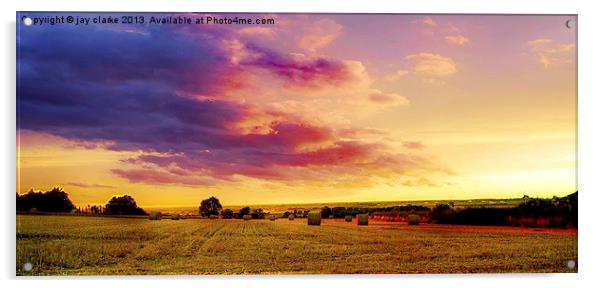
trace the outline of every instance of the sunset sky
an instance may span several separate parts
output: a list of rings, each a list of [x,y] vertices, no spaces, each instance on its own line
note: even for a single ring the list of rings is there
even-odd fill
[[[217,196],[224,205],[250,204],[492,198],[565,195],[576,191],[576,29],[564,25],[573,16],[431,15],[244,14],[245,18],[274,18],[276,25],[68,25],[17,26],[17,74],[18,193],[62,186],[76,205],[103,204],[113,195],[131,194],[141,206],[195,206],[206,196]],[[143,14],[148,18],[170,14]],[[46,14],[26,14],[38,17]]]

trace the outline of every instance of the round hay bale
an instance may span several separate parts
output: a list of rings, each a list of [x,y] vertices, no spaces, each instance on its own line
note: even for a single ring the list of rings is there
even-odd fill
[[[276,216],[274,215],[270,215],[272,216],[269,216],[270,221],[276,221]]]
[[[310,225],[315,225],[319,226],[321,223],[321,214],[319,213],[310,213],[312,214],[308,214],[307,220],[307,224]]]
[[[358,221],[357,224],[360,225],[368,225],[369,214],[358,214],[357,217]]]
[[[295,219],[295,216],[291,214],[288,216],[288,218],[291,222],[292,221]]]
[[[161,220],[162,218],[162,213],[160,212],[155,211],[151,211],[149,214],[149,220]]]
[[[244,221],[248,221],[252,219],[252,216],[250,215],[244,215],[243,218]]]
[[[345,218],[345,222],[352,222],[353,218],[354,217],[350,215],[346,215]]]
[[[415,214],[410,214],[412,215],[408,215],[408,224],[411,225],[419,225],[420,219],[419,215]]]
[[[171,216],[171,220],[180,220],[180,216],[181,218],[180,214],[176,213],[173,213]]]
[[[211,220],[217,219],[217,215],[211,214],[210,216],[209,214],[209,219],[213,219]]]

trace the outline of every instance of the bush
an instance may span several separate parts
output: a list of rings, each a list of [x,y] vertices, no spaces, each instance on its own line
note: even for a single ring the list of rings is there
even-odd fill
[[[401,206],[396,206],[377,208],[372,209],[373,212],[413,212],[411,213],[420,212],[429,212],[432,210],[428,207],[408,204],[409,205]]]
[[[321,217],[324,218],[329,218],[331,216],[335,216],[332,213],[331,209],[327,206],[326,206],[322,208],[320,214],[321,212]]]
[[[256,208],[258,209],[254,209],[252,213],[249,215],[251,215],[253,219],[263,219],[265,218],[265,214],[262,208]]]
[[[362,213],[360,208],[354,207],[335,207],[331,209],[331,213],[334,217],[335,218],[346,218],[344,217],[351,215],[349,216],[355,217],[355,215]]]
[[[448,224],[477,225],[490,225],[499,226],[506,225],[506,219],[510,216],[517,215],[517,208],[467,208],[437,219],[435,220],[439,223]]]
[[[577,227],[577,192],[564,197],[554,197],[550,199],[531,198],[525,195],[521,204],[513,208],[470,208],[459,210],[453,210],[449,205],[441,204],[434,208],[431,214],[431,220],[438,223],[449,224],[476,225],[487,225],[500,226],[511,225],[531,227]]]
[[[561,198],[555,196],[551,199],[530,198],[527,196],[523,197],[523,202],[518,206],[519,212],[521,217],[528,218],[544,217],[550,219],[555,218],[554,225],[558,225],[562,227],[577,227],[577,202],[578,192],[576,192]]]
[[[230,209],[225,209],[221,211],[222,220],[223,219],[232,219],[234,216],[234,212]]]
[[[438,223],[440,218],[441,219],[451,216],[454,212],[450,205],[446,204],[437,204],[435,208],[431,211],[430,216],[431,221],[437,223]]]

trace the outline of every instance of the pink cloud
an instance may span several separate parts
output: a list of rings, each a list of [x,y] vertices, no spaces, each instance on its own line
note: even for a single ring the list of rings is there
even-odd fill
[[[307,50],[311,52],[315,52],[319,49],[327,46],[335,40],[341,32],[343,28],[341,25],[330,19],[324,18],[310,24],[306,29],[305,34],[298,39],[298,43],[300,47]]]
[[[242,36],[249,37],[262,37],[270,39],[274,39],[276,35],[276,34],[275,30],[269,27],[253,26],[255,27],[246,27],[239,30],[238,29],[238,34]]]
[[[112,172],[119,176],[127,179],[131,182],[135,183],[158,184],[180,184],[192,186],[205,186],[214,184],[216,182],[209,179],[205,179],[201,177],[184,177],[173,173],[169,173],[152,169],[133,169],[129,170],[117,169],[113,169]]]
[[[26,34],[29,41],[23,44],[22,62],[29,65],[20,75],[19,115],[19,129],[43,132],[85,147],[130,153],[131,157],[121,160],[120,168],[111,170],[114,174],[135,183],[205,186],[246,177],[261,179],[274,179],[284,182],[303,180],[337,181],[348,178],[377,177],[394,177],[408,173],[443,170],[426,158],[415,155],[400,153],[378,140],[378,134],[368,128],[345,131],[330,122],[334,117],[346,118],[331,113],[334,107],[354,116],[373,107],[407,104],[407,99],[397,93],[375,90],[362,62],[317,55],[317,51],[331,44],[342,31],[341,26],[332,20],[324,19],[314,23],[298,41],[309,54],[288,53],[251,41],[252,35],[270,38],[276,33],[270,29],[244,29],[212,26],[207,28],[162,26],[150,27],[145,31],[55,29],[52,35],[66,41],[55,41],[46,33]],[[248,99],[263,99],[263,94],[272,94],[276,101],[254,101]],[[248,91],[265,93],[251,93],[235,98],[230,96]],[[308,97],[289,105],[284,105],[302,97]],[[320,110],[320,113],[303,113],[309,110]],[[255,90],[244,90],[254,86],[260,87]],[[44,45],[44,51],[33,48]],[[319,119],[316,114],[328,115]],[[62,69],[55,70],[57,62]]]
[[[407,56],[404,58],[414,63],[413,71],[418,74],[431,77],[451,76],[457,72],[456,64],[452,59],[438,54],[426,53],[420,53]]]
[[[446,42],[450,44],[462,46],[467,44],[471,41],[468,38],[462,35],[449,35],[445,37]]]
[[[405,148],[412,149],[420,149],[424,148],[424,144],[422,142],[416,141],[406,141],[402,143]]]
[[[376,91],[376,92],[369,95],[369,99],[373,102],[384,104],[393,105],[408,105],[410,101],[406,98],[398,94],[394,93],[384,93],[380,91]]]
[[[284,54],[268,49],[250,44],[245,44],[239,41],[228,41],[227,46],[231,55],[230,59],[232,63],[244,68],[255,68],[268,72],[282,80],[290,87],[315,87],[339,85],[356,80],[358,76],[352,63],[323,57],[312,57],[299,54]]]
[[[531,50],[532,54],[536,56],[539,62],[543,67],[548,68],[552,66],[563,64],[569,64],[574,62],[575,48],[576,47],[574,43],[564,43],[550,39],[542,38],[532,40],[527,43]]]

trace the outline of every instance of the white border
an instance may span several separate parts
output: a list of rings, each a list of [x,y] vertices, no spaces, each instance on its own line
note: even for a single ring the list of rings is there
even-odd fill
[[[4,216],[2,221],[3,235],[0,239],[4,256],[0,264],[4,287],[28,287],[33,285],[47,287],[86,287],[127,286],[164,287],[168,286],[195,287],[209,285],[217,287],[305,287],[312,285],[334,287],[399,286],[422,287],[521,287],[583,287],[598,286],[600,278],[600,222],[597,207],[602,203],[599,164],[602,160],[599,152],[602,146],[600,126],[602,122],[600,110],[600,70],[602,66],[600,54],[602,50],[600,25],[601,11],[595,1],[505,0],[441,0],[407,1],[379,0],[360,1],[350,0],[315,0],[293,1],[274,0],[254,1],[245,0],[223,1],[128,1],[122,0],[84,1],[55,0],[51,1],[31,0],[18,3],[3,3],[1,11],[2,23],[1,53],[3,66],[0,72],[0,86],[4,90],[1,107],[2,111],[0,151],[1,158],[0,183],[4,184]],[[14,251],[15,235],[14,209],[15,168],[15,11],[62,11],[128,11],[237,12],[344,12],[365,13],[369,12],[388,13],[488,13],[492,14],[509,13],[532,14],[578,14],[579,34],[578,52],[579,60],[579,116],[579,160],[578,164],[580,196],[579,274],[547,274],[411,275],[333,275],[299,276],[221,276],[199,277],[129,277],[127,281],[118,277],[85,277],[16,279]],[[188,281],[168,282],[183,279]]]

